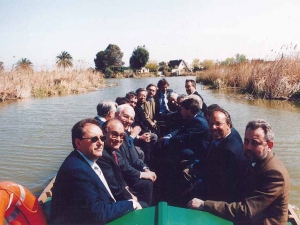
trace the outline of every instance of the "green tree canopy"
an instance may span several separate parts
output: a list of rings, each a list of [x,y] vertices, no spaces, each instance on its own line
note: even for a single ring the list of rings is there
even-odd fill
[[[103,51],[101,51],[96,54],[96,58],[94,59],[95,65],[95,69],[99,71],[105,72],[106,67],[107,68],[114,67],[119,67],[125,64],[124,63],[122,60],[123,54],[123,53],[120,48],[116,45],[112,44],[109,44],[107,48]]]
[[[238,63],[236,64],[246,62],[248,61],[245,55],[243,54],[236,54],[235,57],[235,63]]]
[[[25,70],[32,71],[33,69],[33,64],[30,60],[26,58],[23,58],[17,62],[15,67],[17,71],[18,70]]]
[[[230,58],[226,58],[223,62],[222,60],[221,65],[226,66],[233,65],[235,63],[235,59],[232,57]]]
[[[156,61],[149,61],[146,65],[145,67],[148,69],[149,69],[150,72],[157,72],[158,70],[158,65]]]
[[[72,57],[68,52],[64,51],[62,52],[61,53],[61,54],[56,57],[56,63],[57,67],[61,68],[62,66],[65,71],[65,68],[69,67],[73,67],[73,59]]]
[[[163,61],[158,64],[159,65],[159,69],[157,70],[162,71],[170,69],[169,68],[166,62]]]
[[[140,69],[145,66],[149,59],[149,53],[145,47],[146,46],[137,46],[139,47],[135,48],[130,59],[130,67],[135,71],[139,69]]]
[[[209,69],[213,67],[214,67],[215,64],[213,60],[204,60],[204,61],[200,63],[202,67],[206,68],[204,69]]]

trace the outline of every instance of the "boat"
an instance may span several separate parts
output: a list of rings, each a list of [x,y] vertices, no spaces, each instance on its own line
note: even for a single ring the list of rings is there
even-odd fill
[[[164,202],[159,202],[158,205],[140,210],[137,210],[123,216],[107,224],[116,225],[122,224],[123,225],[129,224],[127,225],[135,224],[152,225],[157,224],[155,225],[175,224],[179,225],[184,224],[196,225],[201,224],[233,224],[232,222],[221,218],[211,214],[207,212],[189,209],[171,206]],[[54,177],[39,196],[38,201],[42,207],[46,219],[49,219],[50,213],[50,206],[51,202],[52,194],[51,190],[55,181],[55,177]],[[289,205],[289,219],[287,224],[294,225],[300,225],[300,221],[296,213],[291,205]]]

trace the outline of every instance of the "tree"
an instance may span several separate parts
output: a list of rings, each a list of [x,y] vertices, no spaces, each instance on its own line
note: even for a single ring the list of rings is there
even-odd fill
[[[25,70],[32,71],[33,69],[33,64],[30,60],[26,58],[23,58],[17,62],[15,67],[17,71],[18,70]]]
[[[145,67],[148,69],[149,69],[150,72],[157,72],[158,70],[158,65],[156,61],[151,61],[147,63]]]
[[[223,62],[222,60],[221,65],[226,66],[233,65],[235,63],[235,59],[232,57],[230,58],[226,58]]]
[[[192,63],[192,67],[194,72],[201,70],[202,67],[199,59],[193,59]]]
[[[118,46],[113,44],[109,44],[107,48],[103,51],[101,51],[96,54],[96,58],[94,59],[95,65],[95,69],[99,71],[105,72],[105,69],[108,68],[116,67],[120,67],[125,64],[124,63],[122,60],[123,54]]]
[[[158,64],[159,66],[159,67],[158,71],[162,71],[170,69],[169,68],[166,62],[163,61]]]
[[[235,63],[237,64],[245,62],[247,62],[247,59],[245,55],[243,54],[236,54],[235,57]]]
[[[213,67],[214,67],[215,64],[213,60],[203,60],[205,61],[201,62],[201,66],[205,68],[205,69],[209,69]]]
[[[149,53],[146,49],[145,46],[137,46],[139,47],[135,48],[130,59],[130,67],[135,71],[140,69],[145,66],[149,59]]]
[[[56,60],[57,67],[63,67],[64,71],[65,69],[65,68],[69,67],[73,67],[73,61],[72,63],[73,59],[72,57],[68,52],[64,51],[62,52],[61,53],[61,54],[56,57],[57,62]]]

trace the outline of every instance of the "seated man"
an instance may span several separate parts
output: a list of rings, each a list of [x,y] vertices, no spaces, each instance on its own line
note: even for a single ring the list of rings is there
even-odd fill
[[[105,144],[102,157],[97,160],[97,163],[101,168],[111,190],[116,200],[132,199],[139,200],[143,200],[144,196],[148,196],[148,192],[152,192],[152,190],[142,189],[144,190],[137,190],[137,191],[133,188],[130,189],[127,185],[124,179],[121,171],[118,165],[119,164],[118,159],[116,153],[119,149],[123,141],[125,135],[124,130],[123,124],[119,120],[115,119],[112,119],[105,122],[102,127],[104,133],[106,137]],[[139,202],[144,208],[147,204],[143,202]]]
[[[103,101],[98,104],[97,107],[97,116],[94,118],[99,121],[99,125],[102,126],[105,121],[110,119],[114,118],[117,106],[116,102],[110,101],[112,100],[106,100],[108,101]]]
[[[141,208],[140,204],[134,200],[115,201],[99,166],[94,162],[102,156],[105,136],[104,136],[97,120],[93,119],[86,119],[80,121],[73,126],[72,131],[72,142],[74,149],[64,161],[57,174],[54,185],[52,189],[51,216],[50,220],[52,224],[104,224],[111,221],[136,209]]]
[[[147,190],[147,196],[144,196],[144,199],[139,199],[150,205],[152,200],[153,183],[156,179],[156,174],[149,170],[148,166],[144,162],[144,161],[139,158],[137,151],[134,146],[135,145],[130,144],[129,140],[129,136],[127,132],[130,125],[133,121],[134,115],[134,110],[129,104],[125,104],[118,106],[115,118],[119,120],[123,125],[125,130],[125,134],[124,139],[121,146],[120,145],[119,151],[116,151],[117,156],[118,160],[118,164],[122,172],[124,178],[126,182],[129,186],[131,188],[137,192],[141,193],[143,190]]]
[[[221,108],[216,108],[211,114],[209,121],[210,132],[212,137],[207,150],[207,158],[200,158],[200,162],[191,164],[188,171],[198,179],[195,180],[202,179],[203,185],[199,186],[195,190],[194,196],[200,197],[205,199],[231,201],[229,200],[235,200],[237,184],[240,181],[246,170],[247,166],[243,152],[243,145],[233,132],[231,132],[232,124],[230,116],[228,112]]]
[[[209,130],[207,122],[201,110],[200,98],[196,99],[196,97],[188,98],[181,102],[180,108],[180,112],[182,116],[185,121],[185,125],[160,139],[160,142],[164,144],[164,146],[168,146],[169,156],[173,156],[177,157],[179,161],[184,160],[189,160],[195,153],[197,156],[202,155],[206,158],[206,149],[208,144]]]
[[[204,210],[232,221],[243,224],[287,224],[288,218],[288,207],[290,183],[289,175],[285,167],[282,163],[272,151],[274,144],[274,134],[270,125],[265,120],[255,120],[249,122],[246,127],[244,142],[244,152],[247,159],[252,163],[249,167],[247,172],[239,188],[240,192],[239,198],[234,202],[216,201],[208,200],[204,201],[200,199],[195,198],[188,202],[188,207],[195,209]]]

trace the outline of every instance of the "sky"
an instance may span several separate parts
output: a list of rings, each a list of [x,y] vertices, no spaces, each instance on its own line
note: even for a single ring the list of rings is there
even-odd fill
[[[150,60],[160,62],[181,59],[191,63],[193,59],[200,59],[200,61],[207,59],[222,61],[237,54],[244,54],[249,59],[268,59],[275,56],[281,51],[289,51],[296,45],[300,45],[300,31],[299,27],[300,17],[300,0],[294,0],[150,0],[19,0],[0,0],[0,61],[4,63],[6,70],[10,70],[19,59],[28,58],[34,65],[36,69],[53,69],[55,65],[55,58],[63,51],[69,52],[73,58],[75,67],[94,67],[94,58],[99,51],[105,50],[109,44],[117,44],[124,54],[123,59],[125,66],[129,66],[129,59],[134,49],[138,46],[144,45],[149,52]]]

